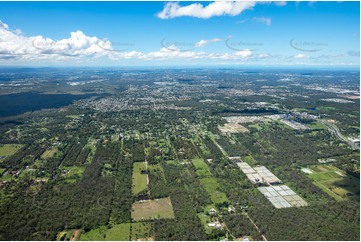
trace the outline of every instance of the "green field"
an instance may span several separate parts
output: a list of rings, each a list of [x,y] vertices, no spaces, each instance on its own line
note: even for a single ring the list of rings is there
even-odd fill
[[[178,162],[175,160],[168,160],[165,162],[169,165],[176,165],[174,166],[178,165]]]
[[[0,144],[0,161],[7,157],[8,156],[10,156],[16,153],[22,146],[23,145],[15,144]]]
[[[135,220],[149,219],[158,218],[174,218],[174,214],[172,204],[170,199],[169,197],[167,198],[158,199],[152,200],[148,200],[140,202],[137,202],[133,204],[132,214],[132,218]]]
[[[161,177],[165,182],[165,177],[163,168],[161,164],[159,163],[157,164],[149,165],[148,167],[150,174],[153,174]]]
[[[217,179],[213,177],[213,176],[208,166],[204,161],[204,160],[200,158],[195,158],[197,159],[192,159],[192,162],[196,169],[196,172],[199,178],[202,185],[208,193],[209,194],[211,199],[214,204],[220,204],[224,202],[230,202],[227,198],[225,193],[219,191],[219,185]]]
[[[57,236],[56,240],[59,241],[69,241],[71,238],[71,236],[73,232],[72,230],[64,230],[66,231],[62,231],[57,234]]]
[[[208,166],[204,161],[204,160],[200,158],[195,158],[197,159],[192,159],[192,162],[196,169],[196,171],[197,175],[201,178],[205,178],[206,177],[212,176],[212,175]]]
[[[137,162],[133,164],[132,186],[132,191],[134,195],[136,195],[145,190],[146,188],[147,190],[147,183],[148,175],[146,174],[142,174],[141,171],[147,169],[146,167],[146,163],[144,162]]]
[[[60,168],[62,171],[62,175],[66,180],[67,182],[72,183],[81,178],[82,177],[85,170],[85,167],[83,166],[61,166]]]
[[[204,227],[205,230],[207,234],[211,234],[213,230],[214,229],[207,224],[211,222],[211,220],[210,216],[207,215],[203,213],[198,213],[197,215],[199,219]]]
[[[359,195],[358,195],[360,187],[360,180],[347,174],[343,171],[331,165],[314,165],[309,168],[314,172],[308,175],[313,181],[315,185],[319,187],[336,200],[339,201],[351,197],[359,199]]]
[[[224,203],[225,202],[229,202],[225,193],[218,191],[219,187],[219,185],[216,178],[212,177],[207,177],[209,178],[204,178],[200,179],[200,181],[203,186],[210,196],[211,199],[213,203],[218,204]]]
[[[246,161],[251,167],[252,165],[252,167],[257,165],[257,161],[254,159],[252,155],[249,155],[242,157],[242,159],[245,163]]]
[[[80,238],[80,240],[85,241],[129,241],[130,239],[130,224],[128,223],[123,223],[125,224],[121,224],[113,225],[111,229],[110,227],[109,230],[106,226],[102,226],[98,228],[82,234]]]
[[[41,158],[44,159],[53,157],[54,155],[58,150],[57,146],[56,148],[55,146],[54,148],[47,150],[41,155]]]
[[[145,222],[138,222],[136,223],[132,223],[131,226],[131,239],[132,241],[141,240],[150,240],[149,238],[151,237],[152,233],[152,228],[151,223]]]

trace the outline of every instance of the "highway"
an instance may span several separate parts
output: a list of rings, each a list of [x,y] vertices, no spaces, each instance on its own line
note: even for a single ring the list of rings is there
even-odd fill
[[[342,135],[338,127],[335,125],[331,123],[327,122],[323,120],[318,120],[322,123],[328,128],[328,130],[342,141],[343,141],[349,144],[349,145],[352,149],[356,149],[360,150],[360,146],[355,143],[349,140],[348,139],[348,138]]]

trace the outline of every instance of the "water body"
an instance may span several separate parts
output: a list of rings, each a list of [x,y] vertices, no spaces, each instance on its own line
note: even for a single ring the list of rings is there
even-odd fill
[[[88,98],[95,94],[74,95],[68,94],[45,94],[33,92],[27,92],[25,93],[20,93],[4,95],[0,95],[0,117],[5,117],[18,115],[22,114],[26,112],[39,110],[43,109],[54,108],[59,108],[70,104],[77,100]]]

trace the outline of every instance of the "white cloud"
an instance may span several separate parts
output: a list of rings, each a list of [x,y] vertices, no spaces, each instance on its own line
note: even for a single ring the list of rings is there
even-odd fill
[[[71,32],[70,38],[62,39],[57,41],[41,36],[33,36],[27,37],[22,35],[21,30],[11,31],[8,26],[0,21],[0,58],[8,58],[12,57],[20,59],[41,59],[62,60],[65,58],[73,56],[102,56],[106,55],[107,50],[111,50],[112,46],[110,42],[105,40],[101,40],[96,37],[91,37],[87,36],[81,31]]]
[[[169,2],[165,4],[163,11],[157,14],[158,18],[167,19],[185,16],[208,19],[215,16],[219,16],[226,15],[235,16],[241,14],[244,10],[251,9],[256,5],[256,1],[217,1],[209,4],[210,5],[204,6],[199,3],[194,3],[187,6],[180,6],[178,2]]]
[[[285,1],[274,1],[274,4],[278,6],[286,6],[287,4],[287,2]]]
[[[203,46],[210,44],[208,43],[212,43],[222,41],[222,39],[216,38],[208,40],[200,40],[199,42],[195,43],[195,47],[205,47]]]
[[[246,19],[240,20],[235,23],[240,24],[242,24],[250,21],[257,22],[263,24],[267,24],[265,25],[270,26],[272,22],[272,19],[271,18],[263,17],[254,17],[251,19]]]
[[[267,54],[259,54],[258,57],[261,58],[266,58],[270,57],[270,55],[266,53]]]
[[[248,50],[250,49],[246,49],[244,50],[238,51],[234,54],[237,56],[244,58],[246,58],[252,55],[252,51]]]
[[[4,23],[0,20],[0,28],[7,29],[8,29],[8,25]]]
[[[270,26],[272,21],[271,18],[261,17],[262,18],[254,17],[252,20],[256,22],[262,23],[268,25],[266,26]]]
[[[294,56],[294,58],[299,59],[307,59],[310,57],[304,54],[298,54]]]

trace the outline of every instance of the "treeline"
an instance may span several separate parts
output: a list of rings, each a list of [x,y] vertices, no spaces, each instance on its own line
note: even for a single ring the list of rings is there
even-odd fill
[[[275,209],[265,209],[261,207],[254,207],[248,211],[251,217],[261,230],[261,233],[265,235],[268,240],[297,240],[306,241],[325,240],[346,241],[350,240],[354,241],[359,240],[360,234],[360,227],[359,218],[359,214],[357,206],[352,205],[345,208],[354,208],[349,212],[347,213],[342,203],[337,203],[333,205],[326,204],[299,208]],[[346,218],[343,214],[346,213],[351,216]],[[350,214],[355,212],[355,215]]]
[[[164,176],[163,171],[159,168],[149,168],[149,172],[148,174],[149,178],[149,182],[150,198],[152,199],[163,198],[169,196],[169,192],[168,185]]]
[[[112,207],[110,219],[116,223],[127,223],[131,221],[131,213],[133,197],[132,196],[132,175],[133,163],[131,157],[126,157],[121,153],[118,159],[117,166],[115,177],[115,184],[113,198],[111,203]],[[125,145],[128,142],[124,141]]]
[[[180,167],[163,164],[165,174],[167,182],[175,216],[175,220],[156,220],[154,223],[154,232],[155,240],[174,240],[178,241],[183,240],[183,241],[190,240],[206,240],[207,238],[203,227],[198,218],[193,204],[193,200],[189,193],[185,187],[185,180],[181,177]]]
[[[229,214],[231,215],[226,215],[222,217],[223,221],[227,224],[227,227],[235,238],[240,238],[244,236],[250,236],[255,240],[260,241],[263,239],[262,238],[257,230],[251,222],[247,217],[246,215],[236,214]]]
[[[110,216],[117,222],[129,222],[132,201],[131,186],[131,175],[132,165],[131,160],[122,160],[120,152],[120,143],[109,143],[103,144],[99,144],[92,163],[86,166],[82,179],[76,183],[71,184],[62,182],[61,178],[55,179],[43,184],[40,191],[36,194],[29,194],[28,189],[32,182],[29,180],[23,179],[16,188],[15,192],[11,198],[0,206],[0,214],[2,221],[0,228],[1,240],[55,240],[57,232],[67,229],[82,229],[88,231],[99,226],[108,224]],[[116,177],[101,177],[101,171],[105,163],[110,164],[117,170]]]
[[[77,164],[77,159],[80,153],[81,152],[84,145],[84,143],[78,142],[74,142],[69,150],[66,155],[62,164],[63,165],[68,166],[72,166],[76,164]],[[79,163],[78,165],[80,165]]]

